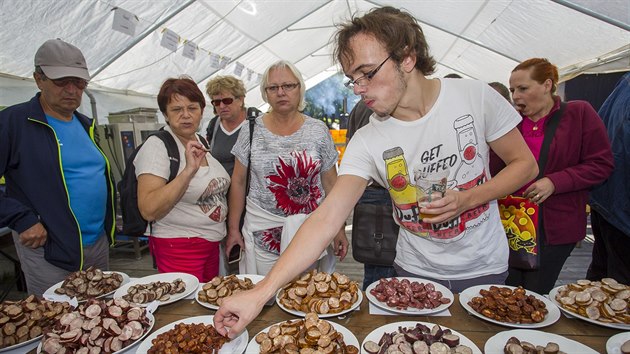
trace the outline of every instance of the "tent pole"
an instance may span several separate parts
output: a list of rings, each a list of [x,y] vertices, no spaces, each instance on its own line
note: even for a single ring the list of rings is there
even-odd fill
[[[550,0],[553,2],[592,17],[607,23],[614,26],[618,27],[627,31],[630,31],[630,25],[624,23],[616,20],[604,15],[593,11],[584,7],[578,5],[569,1],[563,0]]]
[[[90,101],[91,108],[92,112],[92,117],[96,122],[98,125],[97,109],[96,102],[95,98],[93,94],[88,88],[84,89],[84,93],[89,97]]]
[[[120,57],[127,52],[150,34],[169,20],[195,2],[195,0],[188,0],[165,17],[161,21],[157,22],[152,26],[148,28],[134,39],[129,45],[119,52],[114,55],[103,64],[94,71],[91,76],[93,78],[105,69]]]

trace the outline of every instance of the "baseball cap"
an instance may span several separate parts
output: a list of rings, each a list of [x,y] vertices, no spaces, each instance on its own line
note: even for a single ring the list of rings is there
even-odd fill
[[[58,79],[64,77],[78,77],[89,81],[90,77],[85,59],[81,51],[76,47],[59,39],[52,39],[43,43],[36,52],[34,62],[35,66],[40,66],[45,75],[51,79]]]

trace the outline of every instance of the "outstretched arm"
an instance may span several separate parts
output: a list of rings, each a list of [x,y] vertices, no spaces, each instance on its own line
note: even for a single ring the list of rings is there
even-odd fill
[[[343,261],[348,251],[348,247],[349,243],[346,236],[345,231],[345,222],[344,222],[334,238],[333,243],[334,250],[336,255],[339,256],[339,260]],[[335,165],[332,168],[322,174],[322,184],[324,188],[327,197],[329,195],[336,182],[337,178],[337,174]]]
[[[315,261],[336,235],[364,190],[367,184],[365,179],[355,176],[339,176],[331,192],[322,203],[301,226],[289,246],[281,256],[266,277],[251,290],[234,295],[224,300],[221,306],[214,316],[214,325],[219,333],[234,338],[259,314],[263,306],[276,292],[279,288],[292,280]]]

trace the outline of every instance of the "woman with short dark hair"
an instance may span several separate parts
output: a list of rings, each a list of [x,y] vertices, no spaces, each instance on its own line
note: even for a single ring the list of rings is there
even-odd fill
[[[230,184],[230,177],[220,163],[209,154],[196,133],[200,123],[205,105],[205,98],[195,82],[189,77],[167,79],[162,86],[157,98],[159,107],[167,123],[166,129],[175,141],[180,155],[178,175],[169,182],[170,168],[170,161],[164,141],[155,136],[149,137],[137,154],[134,163],[138,184],[138,206],[143,218],[152,223],[149,244],[160,273],[171,272],[185,272],[196,276],[200,282],[206,282],[218,275],[219,257],[219,242],[226,236],[226,227],[227,205],[226,194]]]

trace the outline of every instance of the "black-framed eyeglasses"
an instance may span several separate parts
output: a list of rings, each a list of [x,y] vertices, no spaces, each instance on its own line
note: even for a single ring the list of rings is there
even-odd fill
[[[354,80],[350,80],[344,83],[344,85],[348,88],[352,89],[356,86],[366,86],[382,67],[391,57],[391,55],[390,55],[380,64],[375,68],[362,76]]]
[[[222,102],[224,105],[228,105],[232,104],[235,99],[236,98],[231,98],[227,97],[229,98],[217,99],[211,100],[211,104],[216,107],[218,107]]]
[[[274,94],[278,92],[280,88],[285,92],[289,92],[300,86],[300,83],[286,83],[288,84],[274,85],[265,87],[266,92],[269,93],[274,93]]]

